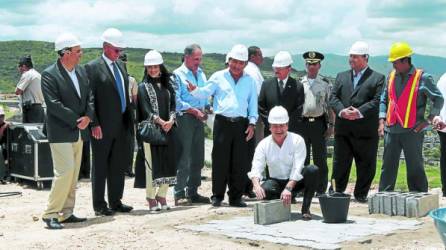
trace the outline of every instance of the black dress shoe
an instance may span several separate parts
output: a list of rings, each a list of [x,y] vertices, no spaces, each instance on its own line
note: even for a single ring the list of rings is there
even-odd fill
[[[222,200],[216,197],[212,197],[211,199],[211,203],[213,207],[220,207],[222,202]]]
[[[95,215],[98,216],[110,216],[114,214],[115,212],[107,207],[104,207],[104,208],[97,210],[95,210]]]
[[[247,204],[243,201],[240,199],[241,200],[237,200],[231,201],[230,200],[229,205],[233,207],[247,207]]]
[[[76,223],[83,222],[87,220],[86,218],[82,218],[76,217],[76,216],[72,214],[71,216],[66,219],[60,222],[63,223]]]
[[[48,229],[62,229],[65,227],[61,224],[60,224],[57,218],[52,218],[48,219],[44,218],[42,219],[46,224]]]
[[[196,194],[192,196],[188,196],[190,197],[188,199],[190,203],[201,203],[208,204],[210,203],[210,199],[207,197],[197,194]]]
[[[355,197],[355,201],[359,203],[367,203],[368,201],[367,197],[365,196],[357,196],[359,197]]]
[[[133,207],[123,204],[120,204],[120,205],[116,207],[112,207],[111,209],[116,212],[127,213],[129,213],[132,209],[133,211]]]

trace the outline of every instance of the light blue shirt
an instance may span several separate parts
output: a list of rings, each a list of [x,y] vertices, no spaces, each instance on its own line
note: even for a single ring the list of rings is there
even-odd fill
[[[365,67],[365,68],[356,74],[356,77],[354,73],[356,72],[353,69],[353,84],[354,90],[357,86],[357,85],[361,78],[364,73],[368,67]]]
[[[176,111],[181,113],[181,112],[186,110],[190,108],[197,108],[203,110],[208,103],[207,99],[201,99],[197,98],[190,94],[187,88],[188,84],[186,80],[199,87],[205,86],[207,80],[205,75],[201,68],[198,68],[196,78],[191,70],[186,67],[184,62],[180,67],[173,71],[175,77],[175,81],[176,87],[175,85],[176,95]]]
[[[254,79],[245,72],[236,84],[228,69],[224,69],[213,74],[210,78],[206,86],[198,88],[191,92],[192,95],[198,98],[204,99],[210,96],[214,95],[213,107],[214,113],[228,117],[247,117],[250,124],[255,124],[257,120],[258,116],[257,87]]]

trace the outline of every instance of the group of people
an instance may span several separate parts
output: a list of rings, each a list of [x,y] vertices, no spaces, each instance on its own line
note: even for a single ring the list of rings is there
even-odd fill
[[[227,55],[226,67],[207,78],[201,66],[203,51],[197,43],[186,46],[180,67],[169,73],[159,52],[151,49],[144,57],[144,76],[139,85],[128,73],[125,65],[127,57],[122,57],[125,46],[121,31],[110,27],[102,34],[103,54],[83,66],[78,65],[82,54],[81,42],[74,34],[64,33],[55,40],[55,50],[59,56],[58,60],[41,73],[41,90],[44,101],[37,98],[30,107],[39,111],[32,115],[40,118],[40,106],[47,105],[45,124],[54,166],[54,179],[43,219],[49,229],[62,229],[64,223],[81,222],[87,219],[74,216],[75,189],[78,178],[84,142],[91,141],[93,155],[92,180],[93,206],[96,215],[108,216],[118,212],[129,212],[134,208],[123,203],[124,175],[133,161],[133,150],[136,136],[140,149],[137,157],[143,161],[147,203],[151,212],[169,208],[166,197],[169,186],[173,186],[175,205],[181,204],[184,199],[191,203],[210,203],[215,207],[221,206],[227,189],[230,207],[247,207],[242,195],[260,199],[281,199],[287,204],[291,203],[300,191],[303,195],[302,215],[304,219],[311,219],[310,208],[312,197],[326,193],[329,181],[328,175],[326,138],[334,135],[334,153],[330,192],[345,192],[354,158],[356,164],[357,178],[354,193],[355,200],[365,203],[375,172],[379,136],[384,136],[384,156],[379,190],[390,191],[394,189],[401,149],[406,157],[409,191],[427,191],[428,186],[422,159],[422,146],[425,127],[430,123],[437,130],[444,130],[446,117],[439,114],[443,106],[443,93],[438,89],[430,75],[415,67],[411,61],[412,50],[407,43],[395,43],[390,50],[389,60],[395,69],[386,77],[368,67],[369,47],[367,43],[360,41],[354,43],[349,52],[350,69],[338,74],[333,84],[318,73],[325,55],[316,51],[309,51],[303,54],[307,74],[297,80],[291,76],[293,60],[289,52],[281,51],[276,54],[272,65],[274,76],[265,80],[259,68],[263,61],[262,50],[256,46],[234,45]],[[198,193],[204,161],[205,122],[211,113],[215,114],[213,129],[212,174],[212,195],[210,199]],[[137,126],[147,122],[161,129],[167,140],[164,145],[152,144],[139,138]],[[25,100],[24,84],[18,84],[17,93]],[[427,102],[432,103],[427,121],[424,116]],[[446,160],[442,160],[442,175],[446,176]],[[106,186],[108,199],[104,199]],[[30,68],[27,61],[24,67]]]

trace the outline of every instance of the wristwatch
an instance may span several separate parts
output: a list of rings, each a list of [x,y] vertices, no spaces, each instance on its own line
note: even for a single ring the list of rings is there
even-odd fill
[[[292,192],[292,188],[291,188],[287,186],[286,185],[285,190],[286,190],[290,192]]]

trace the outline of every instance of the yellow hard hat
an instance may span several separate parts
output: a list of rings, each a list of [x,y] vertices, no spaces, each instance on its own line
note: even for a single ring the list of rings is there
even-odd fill
[[[402,58],[411,56],[413,53],[412,49],[411,48],[408,43],[404,42],[397,42],[391,45],[388,61],[391,62],[393,62],[397,60]]]

